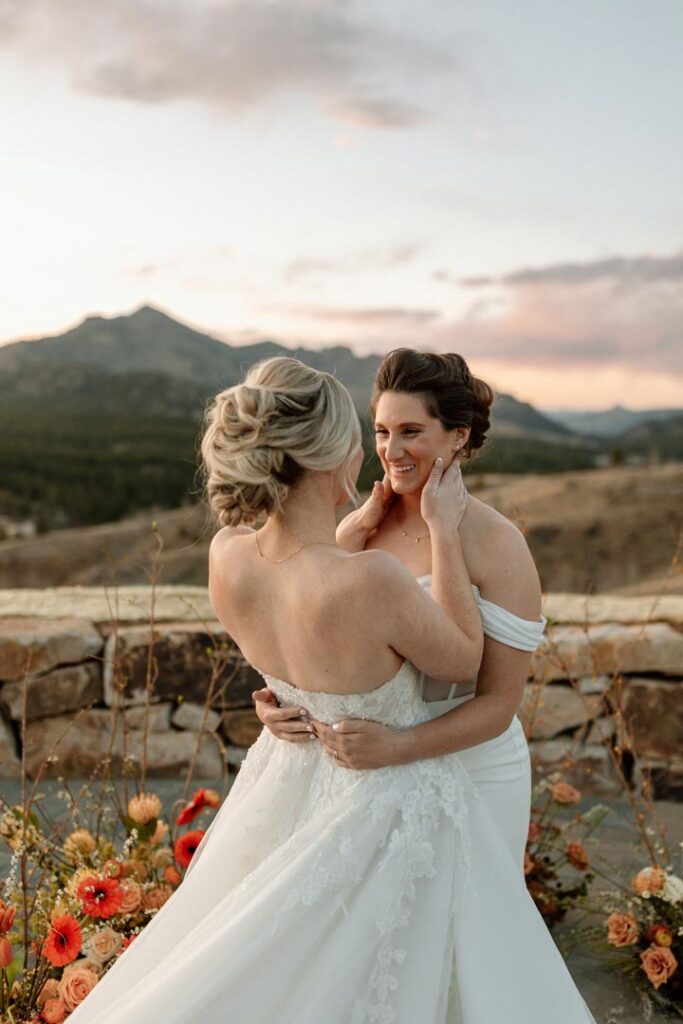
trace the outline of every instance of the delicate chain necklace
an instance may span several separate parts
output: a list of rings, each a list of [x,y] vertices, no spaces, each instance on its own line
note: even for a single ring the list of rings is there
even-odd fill
[[[417,537],[414,537],[405,531],[402,525],[398,523],[400,529],[404,537],[408,538],[415,541],[415,543],[419,543],[421,540],[430,538],[431,534],[429,533],[426,535],[421,535]]]
[[[335,543],[318,541],[312,542],[308,542],[295,549],[294,551],[280,559],[271,559],[263,554],[260,548],[257,537],[257,532],[255,531],[253,535],[258,553],[261,558],[273,564],[278,564],[287,560],[304,548],[318,544],[328,546],[338,547]]]

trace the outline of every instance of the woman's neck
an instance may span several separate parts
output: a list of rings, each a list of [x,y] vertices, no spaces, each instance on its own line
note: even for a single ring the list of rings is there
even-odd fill
[[[398,496],[398,517],[401,523],[417,523],[422,522],[421,507],[421,491],[416,491]]]
[[[263,537],[269,536],[272,544],[279,545],[300,544],[317,541],[335,544],[336,522],[335,508],[327,496],[325,489],[320,487],[318,481],[310,484],[303,480],[289,492],[281,512],[271,514],[262,529]]]

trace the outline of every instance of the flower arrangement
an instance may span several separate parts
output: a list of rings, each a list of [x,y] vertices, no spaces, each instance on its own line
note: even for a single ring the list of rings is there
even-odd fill
[[[583,813],[575,810],[582,796],[580,791],[555,772],[537,784],[533,792],[531,816],[524,862],[524,871],[528,890],[549,927],[563,919],[568,910],[578,905],[581,898],[585,897],[594,875],[584,843],[610,811],[598,803]]]
[[[9,876],[0,886],[0,1020],[15,1024],[62,1024],[179,886],[205,831],[200,827],[175,835],[162,816],[162,804],[157,794],[141,792],[127,800],[126,812],[118,816],[127,834],[118,851],[115,830],[109,827],[116,818],[98,808],[99,825],[93,828],[78,826],[63,838],[42,829],[35,810],[25,814],[21,806],[7,807],[0,815],[0,836],[13,852]],[[175,820],[176,828],[191,824],[204,810],[216,810],[222,801],[217,791],[201,788],[182,806]]]

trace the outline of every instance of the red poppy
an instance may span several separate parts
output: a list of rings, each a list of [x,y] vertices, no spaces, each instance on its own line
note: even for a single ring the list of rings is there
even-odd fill
[[[84,913],[94,918],[107,918],[118,912],[124,899],[124,893],[117,879],[104,877],[88,876],[78,885],[77,895],[81,903]]]
[[[176,823],[179,826],[187,824],[193,820],[205,807],[218,807],[220,803],[220,797],[216,791],[203,788],[199,788],[194,794],[191,801],[185,806],[178,816]]]
[[[183,867],[188,866],[202,838],[205,834],[205,830],[200,829],[188,832],[178,838],[174,845],[174,854],[177,862]]]
[[[82,933],[78,922],[71,914],[65,914],[52,921],[51,930],[42,945],[42,954],[53,966],[60,967],[72,962],[79,954],[82,944]]]

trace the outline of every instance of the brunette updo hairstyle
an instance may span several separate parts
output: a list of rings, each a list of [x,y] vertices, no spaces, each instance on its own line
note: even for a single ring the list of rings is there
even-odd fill
[[[494,398],[493,390],[483,381],[472,375],[463,357],[455,353],[425,353],[407,348],[396,348],[386,355],[376,373],[371,400],[371,410],[374,417],[379,398],[386,390],[418,395],[422,399],[429,414],[439,420],[446,431],[458,427],[470,427],[470,436],[460,453],[468,457],[483,446],[490,423],[490,408]]]
[[[274,357],[255,364],[249,371],[243,383],[227,388],[216,395],[206,409],[201,447],[206,494],[210,505],[222,526],[254,522],[264,515],[281,510],[289,491],[308,470],[329,471],[345,465],[361,441],[361,428],[353,402],[344,385],[329,373],[318,371],[292,357]],[[355,487],[347,473],[345,485],[350,497],[357,498]]]

